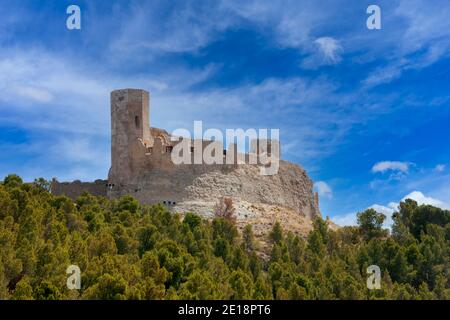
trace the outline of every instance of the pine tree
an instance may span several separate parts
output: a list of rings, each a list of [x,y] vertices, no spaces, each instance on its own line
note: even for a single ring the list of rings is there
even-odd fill
[[[271,232],[270,233],[270,238],[274,244],[278,244],[282,241],[283,237],[283,232],[281,226],[281,224],[277,221],[274,225]]]

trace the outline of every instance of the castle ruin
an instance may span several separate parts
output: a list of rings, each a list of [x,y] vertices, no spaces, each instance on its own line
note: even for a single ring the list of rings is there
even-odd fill
[[[260,147],[261,141],[252,141],[250,153],[240,154],[234,145],[223,151],[223,157],[229,157],[231,153],[235,160],[232,164],[228,162],[221,164],[174,164],[171,157],[174,147],[186,139],[171,136],[167,131],[150,126],[149,108],[150,96],[147,91],[138,89],[122,89],[111,92],[111,166],[107,180],[98,180],[92,183],[76,181],[72,182],[58,182],[55,178],[52,183],[52,193],[59,195],[65,195],[76,199],[84,190],[96,195],[114,198],[129,194],[144,204],[161,204],[167,206],[172,212],[194,212],[205,217],[213,217],[215,204],[223,197],[231,197],[235,205],[238,219],[249,221],[259,215],[269,216],[278,212],[287,212],[309,221],[320,214],[317,194],[313,194],[313,184],[305,170],[298,165],[280,159],[278,173],[274,175],[260,175],[259,165],[239,162],[239,158],[246,160],[261,152],[271,152]],[[215,142],[211,141],[200,141],[203,147]],[[191,151],[193,158],[196,142],[192,141]]]

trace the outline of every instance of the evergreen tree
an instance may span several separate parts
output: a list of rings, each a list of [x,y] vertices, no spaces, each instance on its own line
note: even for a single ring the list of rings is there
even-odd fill
[[[357,214],[357,221],[361,234],[365,240],[369,240],[375,238],[379,238],[387,236],[387,231],[382,228],[382,225],[386,217],[384,214],[376,212],[374,209],[368,209],[363,212]]]
[[[74,201],[66,197],[54,196],[48,190],[48,182],[40,178],[32,183],[25,183],[17,175],[8,175],[0,185],[0,299],[285,299],[450,299],[449,278],[450,211],[422,205],[408,199],[400,204],[399,211],[393,215],[394,223],[391,236],[382,227],[384,216],[371,209],[358,214],[358,227],[344,227],[334,231],[329,229],[326,221],[320,218],[313,220],[313,229],[305,239],[283,230],[279,222],[274,224],[272,230],[257,241],[251,226],[239,226],[226,214],[209,221],[189,212],[183,218],[160,205],[150,206],[141,205],[131,196],[110,200],[85,193]],[[81,290],[66,290],[66,267],[77,264],[81,271]],[[366,287],[367,269],[371,265],[380,266],[382,275],[380,290],[370,290]],[[228,212],[234,212],[228,204]]]

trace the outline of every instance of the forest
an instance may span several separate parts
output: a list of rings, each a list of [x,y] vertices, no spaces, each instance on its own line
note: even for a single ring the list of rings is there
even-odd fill
[[[314,228],[307,237],[302,238],[285,231],[279,223],[274,223],[270,236],[270,250],[263,253],[253,233],[251,224],[239,233],[231,214],[216,214],[215,219],[207,220],[189,212],[183,216],[169,212],[163,205],[142,206],[131,195],[112,200],[84,194],[75,201],[65,197],[51,195],[49,182],[41,178],[26,184],[18,175],[8,175],[0,184],[0,299],[29,300],[92,299],[274,299],[288,300],[323,299],[329,300],[390,299],[450,300],[449,277],[450,211],[427,205],[420,205],[409,199],[402,202],[394,216],[391,230],[383,229],[382,225],[386,217],[372,209],[358,213],[358,225],[333,231],[328,228],[326,220],[318,218],[314,221]],[[68,290],[66,269],[71,265],[77,265],[81,272],[81,289]],[[381,289],[368,289],[366,282],[369,265],[378,265],[381,271]]]

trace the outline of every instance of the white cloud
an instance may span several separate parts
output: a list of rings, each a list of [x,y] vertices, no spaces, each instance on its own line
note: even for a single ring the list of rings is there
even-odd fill
[[[407,199],[411,199],[416,201],[420,205],[431,205],[443,209],[449,209],[450,207],[449,205],[442,201],[434,198],[425,196],[422,192],[418,191],[414,191],[402,198],[401,203]],[[383,225],[386,228],[391,228],[393,222],[392,218],[392,214],[399,209],[399,203],[391,202],[387,206],[379,205],[380,204],[375,204],[369,207],[380,213],[386,214],[386,219]]]
[[[315,69],[321,66],[326,65],[333,65],[337,64],[342,60],[341,56],[343,49],[339,41],[331,37],[320,37],[313,41],[315,46],[310,48],[306,45],[307,51],[311,52],[309,56],[304,59],[301,64],[302,67],[308,69]]]
[[[394,202],[389,202],[388,207],[389,209],[393,209],[394,211],[398,210],[398,203]]]
[[[322,196],[330,198],[333,196],[332,190],[328,184],[326,182],[322,181],[319,181],[314,183],[314,188],[318,193],[321,197]]]
[[[356,226],[357,224],[357,212],[354,212],[350,213],[333,217],[332,221],[336,223],[337,225],[342,226]],[[384,229],[385,228],[390,228],[393,222],[392,221],[392,214],[395,210],[389,207],[384,206],[376,204],[375,204],[365,209],[373,209],[379,213],[385,214],[386,218],[383,224]]]
[[[53,154],[61,159],[74,163],[108,163],[109,155],[105,147],[100,149],[96,144],[95,146],[95,141],[85,138],[81,137],[77,137],[74,139],[60,138],[51,146],[50,150]]]
[[[341,61],[341,57],[340,55],[343,50],[338,40],[335,39],[330,37],[322,37],[315,40],[315,43],[318,44],[321,51],[327,63],[335,64]]]
[[[369,207],[369,208],[373,209],[378,212],[381,213],[382,213],[388,217],[389,216],[396,211],[393,208],[384,206],[382,205],[375,204]]]
[[[450,7],[446,4],[446,0],[437,1],[436,6],[430,6],[426,0],[405,0],[391,1],[383,5],[383,20],[392,27],[387,33],[383,31],[370,33],[357,22],[361,19],[361,12],[359,6],[349,6],[347,2],[338,0],[321,2],[304,0],[300,1],[284,2],[223,0],[219,8],[227,10],[258,26],[260,31],[269,33],[279,45],[298,49],[303,53],[310,53],[314,51],[314,45],[317,38],[322,39],[323,48],[328,50],[331,61],[338,61],[340,57],[339,51],[340,44],[333,41],[334,33],[329,37],[324,37],[319,33],[321,30],[340,29],[339,35],[348,53],[355,53],[365,61],[383,60],[387,65],[380,68],[379,64],[362,83],[369,87],[389,82],[400,77],[404,71],[423,68],[450,54],[450,43],[446,40],[450,35],[450,22],[447,18],[450,14]],[[313,53],[302,62],[302,66],[311,68],[320,65]],[[322,9],[327,6],[327,10]]]
[[[332,10],[323,10],[323,6],[314,1],[290,2],[265,1],[253,0],[246,1],[234,0],[222,0],[221,7],[248,21],[258,26],[261,32],[268,32],[280,46],[294,48],[302,50],[309,46],[313,43],[312,39],[311,32],[314,27],[328,23],[333,15]],[[329,4],[329,6],[339,6],[339,4]]]
[[[400,77],[402,73],[404,66],[405,62],[398,62],[396,63],[392,63],[387,66],[377,68],[377,69],[370,73],[368,77],[364,81],[363,79],[363,84],[368,87],[376,86],[382,84],[388,83]]]
[[[253,0],[244,1],[234,0],[222,0],[206,4],[193,1],[183,1],[169,7],[163,2],[140,2],[134,1],[129,5],[125,5],[115,12],[114,21],[122,21],[121,27],[116,33],[109,46],[112,55],[125,55],[131,53],[150,59],[159,54],[179,52],[195,52],[220,38],[221,33],[230,30],[237,30],[243,25],[255,27],[277,46],[297,49],[303,53],[318,52],[324,60],[320,64],[334,64],[340,61],[340,54],[342,48],[339,42],[331,37],[319,37],[313,34],[314,28],[327,25],[331,22],[337,23],[332,7],[339,9],[340,3],[328,3],[329,10],[323,10],[323,6],[318,4],[314,1],[290,2],[284,3]],[[99,25],[98,30],[103,26]]]
[[[420,205],[424,204],[425,205],[430,205],[441,208],[442,209],[450,209],[449,205],[443,201],[430,197],[425,196],[422,192],[418,191],[414,191],[409,194],[405,196],[402,200],[403,201],[407,199],[411,199],[414,200]]]
[[[393,222],[392,217],[392,215],[396,210],[390,206],[393,204],[391,202],[388,207],[381,205],[375,204],[369,207],[370,209],[374,209],[376,212],[384,214],[386,217],[386,218],[383,223],[383,227],[386,228],[391,228]]]
[[[410,163],[406,162],[394,161],[383,161],[376,163],[372,168],[372,172],[376,173],[379,172],[383,173],[383,172],[391,170],[394,171],[399,171],[403,173],[407,173],[409,169]]]
[[[353,212],[351,213],[350,213],[333,217],[332,220],[335,223],[340,226],[356,226],[357,224],[357,219],[356,214],[357,213]]]
[[[113,54],[128,54],[145,53],[142,55],[156,54],[170,52],[174,53],[185,52],[193,52],[214,41],[217,34],[237,24],[237,17],[226,12],[220,2],[211,2],[206,5],[202,3],[198,3],[191,1],[182,1],[168,7],[166,2],[142,1],[133,1],[123,6],[116,13],[115,19],[123,22],[115,37],[111,39],[110,48]]]
[[[384,42],[389,44],[394,50],[389,50],[394,53],[386,56],[387,65],[381,68],[377,67],[363,82],[366,86],[376,86],[380,84],[387,83],[401,77],[404,72],[410,70],[416,70],[427,67],[442,58],[450,55],[450,45],[447,40],[450,36],[450,20],[446,18],[450,15],[450,6],[442,4],[435,6],[429,6],[427,1],[419,0],[400,0],[397,7],[393,12],[395,14],[391,17],[385,15],[386,19],[395,19],[404,23],[396,31],[390,31]],[[412,60],[411,57],[414,53],[416,54]]]
[[[48,90],[31,86],[18,86],[20,85],[12,87],[12,89],[16,94],[23,97],[28,98],[37,102],[43,103],[47,103],[53,100],[53,96]]]
[[[450,14],[450,7],[444,4],[437,6],[429,6],[427,0],[401,0],[396,10],[395,14],[407,21],[407,28],[403,31],[403,35],[401,43],[401,52],[406,54],[423,48],[430,43],[435,43],[439,40],[443,40],[448,43],[449,42],[444,40],[450,36],[450,22],[447,18]]]
[[[450,205],[441,200],[426,196],[422,192],[418,191],[413,191],[401,199],[400,203],[401,202],[407,199],[411,199],[416,201],[420,205],[431,205],[443,209],[450,210]],[[387,206],[376,204],[374,204],[367,208],[373,209],[379,213],[385,214],[386,218],[383,224],[383,228],[391,228],[393,223],[392,214],[399,209],[399,202],[390,202]],[[357,212],[353,212],[347,214],[336,216],[332,219],[335,223],[341,226],[353,226],[357,225]]]
[[[439,172],[443,172],[445,170],[446,166],[443,164],[438,164],[434,169],[434,171]]]

